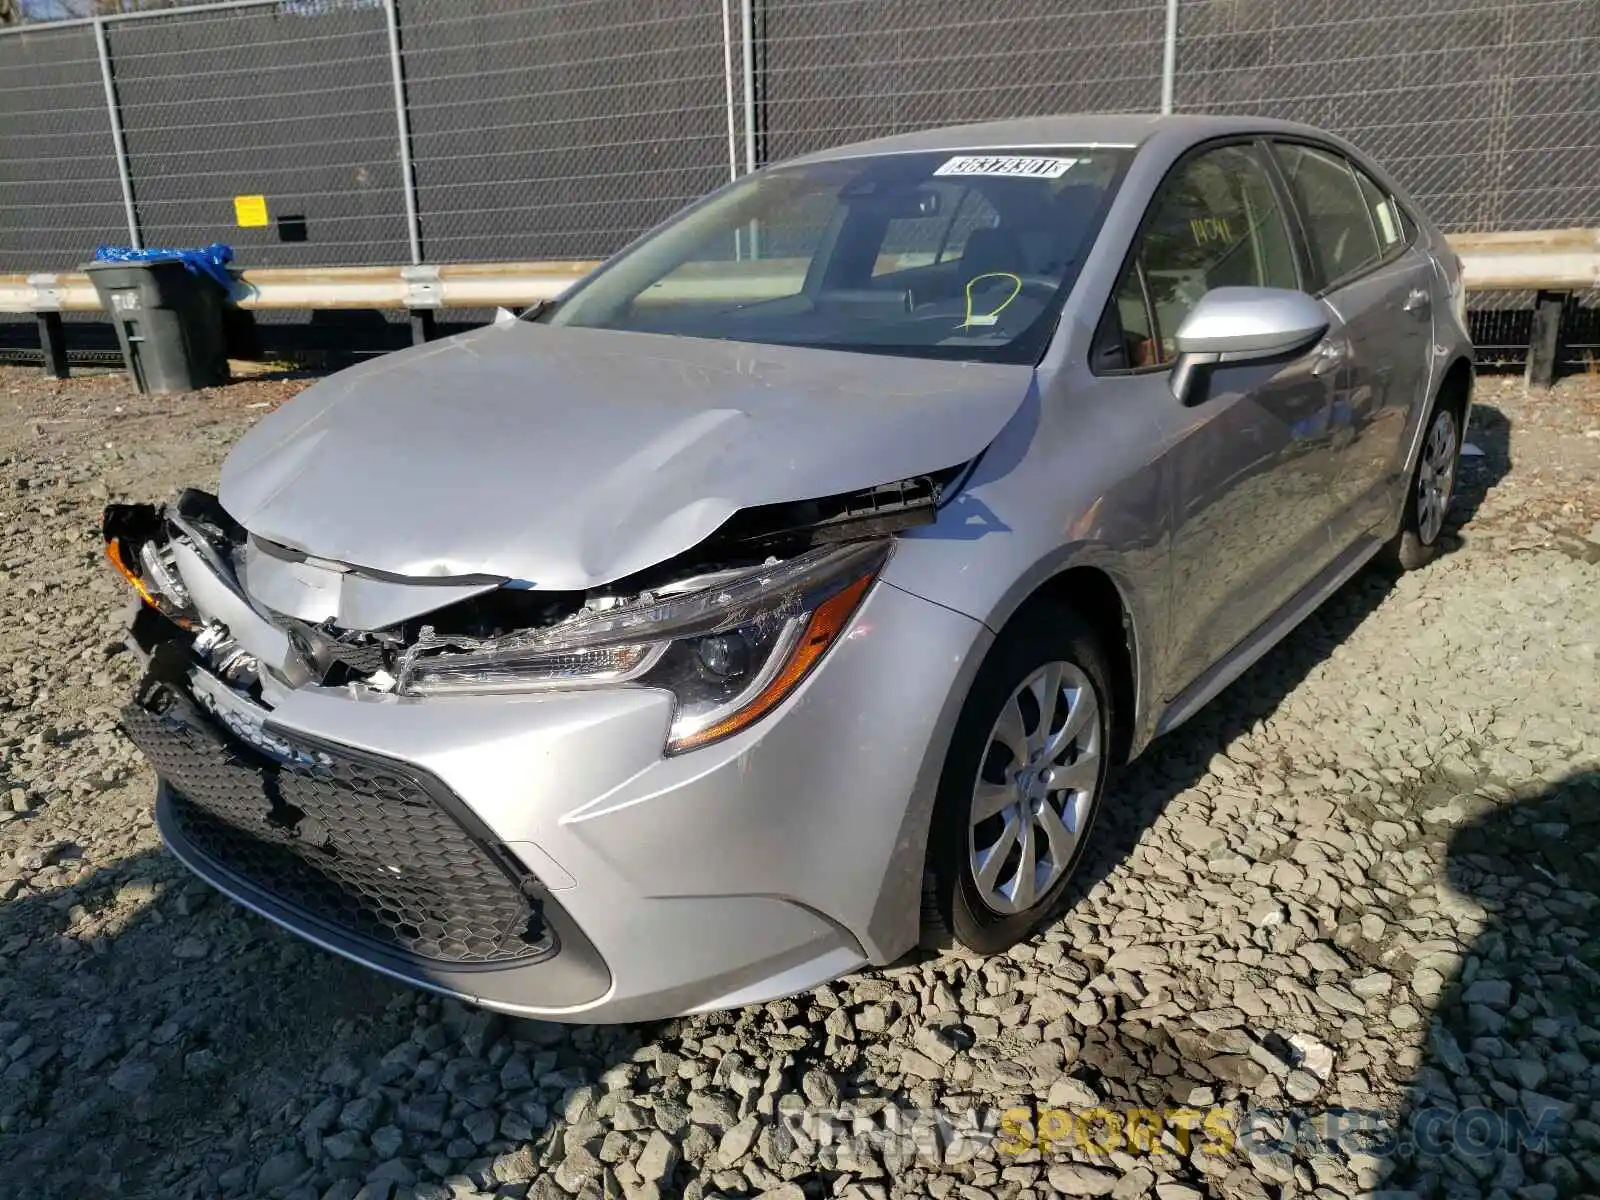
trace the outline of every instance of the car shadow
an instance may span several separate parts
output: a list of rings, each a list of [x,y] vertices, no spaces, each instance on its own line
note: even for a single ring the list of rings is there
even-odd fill
[[[319,1071],[358,1048],[393,1015],[388,1006],[401,988],[291,938],[218,895],[161,850],[148,849],[82,872],[56,849],[46,863],[0,910],[0,1194],[8,1198],[214,1194],[219,1173],[258,1160],[250,1135],[305,1092],[315,1090]],[[211,1186],[179,1189],[184,1176],[209,1165]]]
[[[1600,1090],[1595,1064],[1600,1058],[1600,770],[1522,789],[1503,801],[1489,779],[1451,802],[1458,825],[1447,841],[1446,875],[1451,892],[1482,913],[1464,912],[1460,953],[1437,956],[1460,965],[1418,963],[1417,971],[1443,969],[1444,984],[1429,1022],[1423,1057],[1394,1121],[1377,1123],[1373,1144],[1356,1148],[1384,1159],[1391,1174],[1384,1186],[1421,1196],[1468,1194],[1573,1196],[1600,1193],[1600,1129],[1594,1122]]]
[[[1481,402],[1474,405],[1464,440],[1465,446],[1458,473],[1447,533],[1451,540],[1446,549],[1460,547],[1459,530],[1471,523],[1490,492],[1510,472],[1512,465],[1512,422],[1498,407]],[[1475,455],[1465,451],[1467,446],[1482,452]]]

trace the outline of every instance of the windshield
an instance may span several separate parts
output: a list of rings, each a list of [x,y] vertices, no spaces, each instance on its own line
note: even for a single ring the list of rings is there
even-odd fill
[[[1131,151],[1064,148],[881,155],[775,168],[746,177],[706,199],[626,251],[535,319],[550,324],[930,357],[1032,363],[1040,357]]]

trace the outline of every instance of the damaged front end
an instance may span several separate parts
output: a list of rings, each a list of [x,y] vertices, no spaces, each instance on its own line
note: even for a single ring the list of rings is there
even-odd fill
[[[131,621],[128,644],[147,663],[166,645],[180,645],[220,680],[254,698],[317,681],[315,668],[292,637],[294,627],[250,599],[241,581],[237,558],[248,537],[209,494],[189,488],[168,505],[114,504],[106,508],[101,521],[107,559],[133,587],[141,602]]]
[[[173,642],[244,701],[271,710],[291,688],[313,687],[346,691],[353,699],[423,698],[634,686],[666,690],[676,701],[664,752],[674,754],[709,744],[748,728],[792,693],[840,635],[886,561],[894,532],[933,521],[941,493],[958,474],[955,470],[831,497],[742,510],[696,548],[632,576],[581,592],[546,591],[494,576],[433,580],[395,579],[256,538],[234,521],[211,495],[190,489],[166,506],[112,504],[103,520],[107,556],[142,599],[129,642],[146,659]]]
[[[414,981],[487,966],[530,966],[564,954],[585,1000],[604,992],[604,976],[559,898],[473,808],[420,763],[353,746],[305,714],[330,711],[329,701],[386,706],[448,705],[458,698],[602,688],[649,688],[674,700],[661,752],[669,756],[729,738],[759,722],[792,694],[846,630],[891,553],[893,532],[932,520],[943,480],[928,478],[823,500],[743,511],[698,547],[630,577],[580,592],[540,590],[493,576],[424,580],[389,577],[264,541],[238,524],[211,495],[190,489],[166,506],[112,504],[102,519],[107,557],[140,597],[128,640],[147,665],[136,696],[123,713],[124,729],[161,776],[156,822],[172,851],[203,877],[251,907],[328,947]]]
[[[211,497],[191,490],[168,506],[112,505],[102,519],[108,558],[141,597],[128,639],[147,665],[135,696],[122,713],[123,728],[161,777],[155,814],[163,837],[182,862],[238,900],[321,944],[411,978],[419,961],[454,970],[541,962],[557,953],[563,938],[542,884],[439,779],[414,764],[374,754],[275,723],[273,710],[287,689],[322,685],[347,666],[318,660],[314,641],[302,637],[296,621],[268,611],[248,595],[239,569],[248,537]]]

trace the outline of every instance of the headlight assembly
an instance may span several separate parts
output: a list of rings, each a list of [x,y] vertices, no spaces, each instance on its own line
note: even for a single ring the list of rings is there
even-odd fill
[[[150,505],[111,504],[105,510],[101,521],[106,557],[118,573],[133,587],[144,603],[164,614],[183,628],[192,628],[194,615],[187,590],[173,564],[165,523],[159,510]]]
[[[633,602],[545,629],[480,643],[460,652],[427,653],[426,641],[402,664],[397,690],[412,696],[486,694],[625,685],[670,691],[677,700],[666,749],[671,754],[710,744],[745,729],[780,704],[812,670],[843,631],[884,564],[891,544],[886,541],[822,548],[782,562],[708,577],[704,585],[677,584],[672,595],[646,594]]]

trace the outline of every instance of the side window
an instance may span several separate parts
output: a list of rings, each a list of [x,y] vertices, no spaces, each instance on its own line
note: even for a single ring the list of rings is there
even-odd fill
[[[1090,357],[1092,370],[1098,375],[1160,365],[1159,345],[1153,331],[1150,310],[1140,273],[1136,263],[1124,273],[1103,314],[1096,331]]]
[[[1372,216],[1382,255],[1387,257],[1410,240],[1411,235],[1399,204],[1362,170],[1352,164],[1352,170],[1356,177],[1368,210]]]
[[[1353,168],[1342,156],[1298,144],[1279,144],[1276,150],[1302,218],[1315,278],[1313,284],[1318,289],[1376,263],[1386,252],[1379,243],[1379,220]],[[1396,235],[1403,238],[1397,211],[1390,209],[1388,215]],[[1386,199],[1372,184],[1375,199]]]
[[[1156,195],[1128,270],[1114,295],[1129,367],[1164,364],[1175,358],[1175,332],[1207,291],[1221,286],[1262,286],[1297,288],[1299,284],[1289,229],[1262,164],[1252,146],[1230,145],[1202,153],[1188,160],[1163,182]]]

